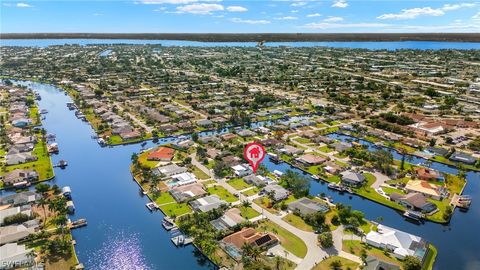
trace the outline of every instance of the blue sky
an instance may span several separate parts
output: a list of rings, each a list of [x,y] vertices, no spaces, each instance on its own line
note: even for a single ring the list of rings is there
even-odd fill
[[[26,32],[114,32],[118,33],[175,32],[193,33],[198,32],[217,32],[221,33],[238,32],[407,32],[480,32],[480,1],[431,1],[412,0],[408,1],[386,0],[279,0],[275,1],[249,0],[240,1],[220,0],[135,0],[77,1],[73,0],[49,1],[21,1],[0,0],[0,29],[1,33]]]

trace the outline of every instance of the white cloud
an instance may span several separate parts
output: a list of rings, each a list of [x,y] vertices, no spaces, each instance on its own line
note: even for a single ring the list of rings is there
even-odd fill
[[[459,4],[455,4],[451,5],[449,4],[445,4],[442,8],[443,11],[448,11],[455,10],[466,7],[473,7],[476,5],[473,3],[461,3]]]
[[[294,13],[298,13],[300,11],[298,10],[292,10],[289,12]]]
[[[473,16],[472,17],[473,20],[480,20],[480,12],[477,13]]]
[[[103,14],[101,13],[94,13],[91,15],[96,16],[103,16]]]
[[[164,11],[168,9],[165,7],[160,7],[158,8],[153,10],[153,11],[158,12]]]
[[[271,23],[270,21],[266,20],[256,20],[246,19],[234,18],[230,20],[235,23],[253,24],[267,24]]]
[[[299,17],[291,16],[283,16],[285,17],[280,17],[274,18],[277,20],[297,20],[298,18]]]
[[[177,7],[176,9],[179,13],[180,12],[195,14],[200,14],[204,15],[206,14],[210,14],[215,11],[220,11],[224,10],[224,6],[217,4],[211,4],[202,3],[198,4],[194,4],[182,6]]]
[[[468,7],[473,7],[476,5],[473,3],[460,3],[458,4],[446,4],[439,8],[426,7],[418,8],[404,9],[399,13],[390,13],[381,15],[376,18],[380,19],[395,19],[399,20],[414,19],[420,16],[443,16],[446,12]]]
[[[32,5],[25,3],[19,2],[21,3],[17,3],[16,6],[16,7],[23,8],[29,8],[33,7]]]
[[[230,6],[226,8],[228,11],[233,12],[244,12],[248,11],[248,9],[244,7],[240,6]]]
[[[333,4],[332,3],[331,7],[341,8],[345,8],[348,7],[348,2],[347,4],[346,0],[335,0]]]
[[[430,7],[424,7],[422,8],[403,9],[402,12],[394,14],[395,13],[384,14],[377,17],[379,19],[394,19],[401,20],[410,19],[414,19],[420,16],[442,16],[446,13],[443,10],[439,9],[434,9]]]
[[[319,17],[322,15],[319,13],[312,13],[314,14],[309,14],[305,16],[309,18],[314,17]]]
[[[344,23],[346,24],[332,23],[323,22],[321,23],[311,23],[304,25],[305,28],[316,29],[329,29],[350,28],[373,28],[386,27],[390,25],[388,24],[376,23]]]
[[[140,0],[140,3],[147,4],[173,4],[177,5],[184,4],[188,4],[192,3],[199,2],[199,0]],[[202,2],[220,2],[223,0],[202,0]]]
[[[331,16],[323,20],[325,22],[339,22],[345,20],[341,17],[333,17]]]
[[[304,6],[308,3],[304,2],[295,2],[291,4],[291,6],[296,7]]]

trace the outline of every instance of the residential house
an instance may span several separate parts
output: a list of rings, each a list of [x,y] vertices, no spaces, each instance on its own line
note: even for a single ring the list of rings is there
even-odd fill
[[[9,195],[0,198],[0,205],[5,205],[20,206],[33,203],[34,202],[38,201],[41,197],[41,195],[32,191],[24,191],[26,192],[22,192]]]
[[[15,186],[22,185],[26,185],[27,183],[35,181],[39,179],[39,175],[37,171],[33,170],[21,169],[16,169],[12,171],[5,174],[3,178],[3,181],[6,186],[14,185]]]
[[[452,154],[449,159],[452,161],[466,163],[464,164],[473,165],[476,163],[476,158],[466,153],[460,152],[457,151]]]
[[[366,180],[364,175],[360,173],[351,171],[344,171],[346,172],[342,172],[341,175],[342,176],[341,181],[344,185],[357,187],[362,186],[365,181]]]
[[[415,167],[415,172],[418,178],[422,180],[431,180],[444,181],[444,177],[443,176],[440,172],[430,168],[418,167],[416,169]]]
[[[171,176],[172,180],[168,182],[168,184],[170,187],[187,185],[190,184],[197,182],[196,176],[193,174],[189,172],[186,172],[182,173],[174,175]]]
[[[250,228],[245,228],[222,239],[222,243],[229,248],[225,248],[225,250],[237,260],[241,258],[241,252],[244,245],[247,244],[256,247],[263,248],[267,248],[276,244],[279,242],[278,238],[272,233],[268,232],[260,233],[249,227]],[[235,249],[237,251],[232,253],[231,249]]]
[[[390,199],[412,210],[419,211],[424,213],[431,214],[437,210],[437,206],[436,205],[432,203],[427,201],[425,196],[423,194],[414,192],[404,195],[394,192],[390,194]]]
[[[38,159],[30,153],[26,152],[22,153],[18,153],[9,155],[6,155],[6,165],[14,165],[21,164],[29,162],[35,161]]]
[[[449,191],[437,185],[435,185],[423,180],[411,180],[406,183],[405,189],[410,193],[411,192],[415,192],[420,193],[424,195],[433,199],[440,200],[444,197],[447,196],[446,192],[448,192]]]
[[[152,173],[157,176],[159,176],[168,177],[176,174],[180,174],[186,172],[187,172],[187,168],[178,166],[177,164],[171,164],[169,165],[168,165],[156,167],[152,169]]]
[[[27,249],[25,245],[19,245],[16,243],[8,243],[0,247],[0,269],[11,269],[20,266],[24,267],[30,265],[34,263],[35,256],[31,256],[35,249]]]
[[[247,164],[240,164],[231,167],[233,170],[234,171],[234,175],[238,177],[244,177],[244,176],[252,174],[253,172],[249,165]]]
[[[292,211],[293,212],[298,212],[303,216],[316,213],[321,212],[325,213],[329,211],[329,207],[328,206],[317,201],[315,201],[305,197],[304,197],[288,204],[288,210]]]
[[[208,212],[212,210],[216,209],[224,205],[228,205],[226,204],[228,203],[222,200],[216,195],[210,195],[192,201],[189,203],[192,208],[196,211],[204,212]]]
[[[297,161],[307,166],[312,166],[321,164],[325,162],[327,160],[324,158],[313,154],[307,153],[309,154],[305,154],[295,159]]]
[[[368,256],[365,261],[365,266],[361,269],[366,270],[400,270],[400,266],[385,261],[373,256]]]
[[[303,150],[289,145],[285,145],[280,151],[281,152],[288,155],[292,156],[294,155],[301,154],[305,151]]]
[[[241,215],[241,211],[237,208],[232,208],[228,210],[219,218],[214,220],[210,222],[216,230],[217,230],[221,231],[230,229],[241,223],[245,222],[245,217],[244,219]]]
[[[330,143],[330,147],[332,147],[338,152],[342,152],[346,150],[351,148],[352,146],[352,144],[351,143],[341,142],[335,142],[331,144]]]
[[[22,205],[24,206],[20,206],[12,207],[0,210],[0,225],[3,225],[4,221],[5,218],[10,216],[15,215],[20,213],[25,214],[29,216],[32,216],[32,210],[30,205]]]
[[[169,190],[169,192],[174,199],[178,202],[183,202],[196,198],[200,197],[206,194],[207,193],[204,188],[202,184],[198,183],[191,183],[193,184],[189,184],[175,187]]]
[[[397,258],[402,259],[408,256],[413,256],[417,257],[421,262],[426,255],[428,248],[428,244],[425,240],[420,237],[379,224],[376,231],[372,230],[366,236],[366,242],[371,245],[378,248],[386,249],[393,253],[393,256]]]
[[[147,160],[153,161],[151,160],[158,161],[171,161],[173,158],[175,150],[171,148],[161,146],[151,152],[147,155]]]
[[[277,202],[288,198],[289,194],[289,191],[277,184],[269,184],[263,188],[263,191],[269,195],[273,200],[273,201]]]
[[[23,239],[36,232],[39,224],[37,220],[36,222],[28,222],[25,224],[11,225],[3,227],[0,227],[0,235],[3,237],[0,237],[0,245],[2,245],[8,243],[13,243]]]

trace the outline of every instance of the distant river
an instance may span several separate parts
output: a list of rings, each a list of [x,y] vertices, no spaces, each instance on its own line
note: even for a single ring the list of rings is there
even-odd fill
[[[26,46],[45,47],[54,45],[77,44],[81,45],[100,44],[137,44],[141,45],[148,44],[160,44],[164,46],[193,46],[204,47],[227,46],[252,47],[258,44],[254,42],[203,42],[189,41],[167,40],[140,40],[118,39],[4,39],[0,41],[0,46]],[[453,49],[460,49],[464,50],[475,49],[480,49],[480,43],[446,42],[410,41],[402,42],[268,42],[264,44],[267,46],[279,46],[302,47],[317,47],[321,46],[326,47],[349,48],[357,48],[377,50],[415,49],[428,50]]]

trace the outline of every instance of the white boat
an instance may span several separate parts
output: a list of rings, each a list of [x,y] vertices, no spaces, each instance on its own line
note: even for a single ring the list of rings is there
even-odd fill
[[[155,204],[156,203],[150,202],[146,204],[146,206],[150,211],[154,211],[157,207],[157,205]]]

